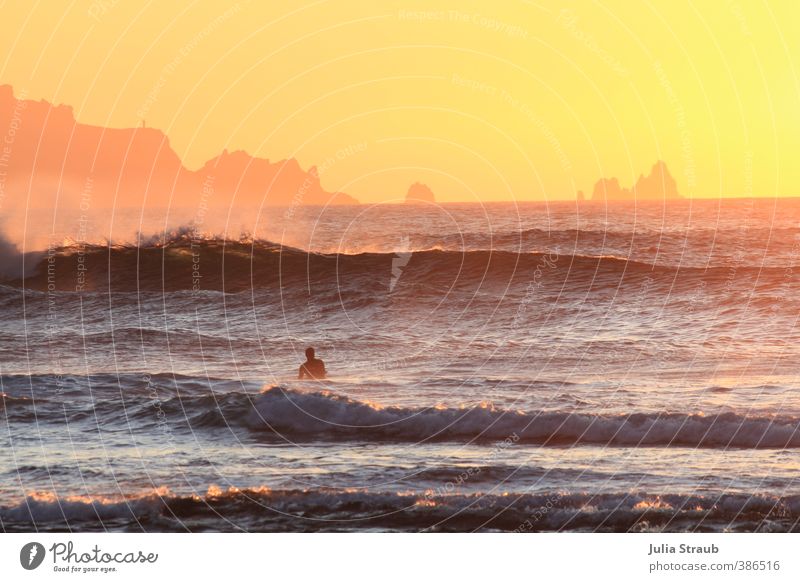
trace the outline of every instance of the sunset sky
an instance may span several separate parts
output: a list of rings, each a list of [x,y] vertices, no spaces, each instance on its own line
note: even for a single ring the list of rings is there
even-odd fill
[[[400,199],[412,181],[428,182],[440,201],[574,198],[576,190],[590,191],[597,178],[616,175],[627,186],[659,159],[666,160],[682,194],[695,197],[800,195],[800,9],[793,0],[774,2],[717,1],[699,2],[524,2],[407,2],[242,2],[226,5],[215,1],[173,2],[77,1],[59,10],[51,3],[8,2],[2,6],[0,82],[31,98],[71,105],[79,122],[114,127],[148,126],[162,129],[190,169],[198,167],[224,149],[241,150],[272,160],[295,157],[303,167],[320,166],[325,188],[347,192],[366,202]]]

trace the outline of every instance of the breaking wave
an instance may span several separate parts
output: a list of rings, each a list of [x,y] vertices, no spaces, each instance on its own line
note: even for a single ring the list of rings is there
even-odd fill
[[[397,264],[398,253],[329,254],[309,252],[264,241],[236,241],[221,239],[193,240],[186,235],[141,246],[123,245],[63,246],[41,258],[35,273],[21,279],[10,277],[11,270],[5,268],[5,283],[36,290],[89,291],[163,291],[196,290],[237,292],[258,288],[296,288],[316,284],[335,285],[340,292],[387,293],[392,282],[390,275]],[[391,290],[399,293],[457,286],[505,289],[509,286],[529,284],[534,272],[541,283],[551,283],[556,289],[565,284],[575,287],[615,287],[626,281],[640,283],[644,279],[673,288],[677,285],[696,288],[700,279],[712,285],[733,285],[729,267],[675,267],[652,264],[621,255],[595,254],[577,254],[559,255],[555,252],[515,252],[507,250],[453,250],[423,249],[407,251],[401,258],[403,265],[402,284]],[[737,282],[746,279],[785,282],[786,268],[740,265],[735,272]],[[386,277],[376,277],[376,273],[387,273]]]
[[[528,443],[553,446],[579,444],[614,446],[675,446],[721,448],[800,448],[800,419],[773,417],[751,417],[730,413],[713,414],[639,413],[624,415],[603,415],[563,412],[527,412],[498,409],[489,404],[462,408],[418,408],[386,407],[325,392],[311,393],[273,387],[256,399],[247,419],[249,428],[267,430],[289,438],[341,438],[409,441],[416,442],[430,440],[489,441],[510,439]]]
[[[713,413],[635,412],[628,414],[597,414],[584,411],[508,410],[488,403],[457,407],[416,407],[386,406],[337,394],[332,391],[311,391],[278,385],[259,392],[230,390],[213,392],[184,383],[180,391],[161,387],[150,395],[140,387],[126,387],[124,403],[120,399],[119,388],[80,406],[67,406],[47,394],[26,396],[0,395],[0,410],[7,419],[16,422],[64,422],[66,413],[69,422],[100,422],[109,427],[135,427],[139,430],[156,430],[166,423],[173,430],[211,430],[221,428],[246,431],[259,438],[293,442],[334,441],[408,442],[413,443],[448,441],[480,445],[504,440],[542,446],[595,445],[615,447],[668,447],[760,449],[800,449],[800,419],[789,416],[757,414],[746,415],[723,411]],[[63,394],[71,393],[68,384]]]
[[[39,531],[205,531],[350,531],[377,528],[398,531],[658,531],[721,531],[730,530],[793,531],[800,516],[800,498],[796,496],[651,494],[637,492],[596,494],[559,492],[531,493],[515,495],[435,495],[430,491],[386,493],[354,489],[272,490],[265,488],[243,489],[211,487],[204,493],[177,496],[164,488],[148,493],[120,498],[81,496],[59,498],[49,493],[33,493],[18,504],[0,508],[0,519],[6,532],[29,531],[33,524]]]

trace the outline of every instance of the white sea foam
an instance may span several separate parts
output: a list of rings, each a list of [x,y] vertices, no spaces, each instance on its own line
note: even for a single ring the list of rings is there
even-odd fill
[[[349,489],[287,490],[219,488],[212,485],[204,495],[177,496],[163,490],[122,499],[83,497],[60,498],[48,493],[33,493],[17,505],[0,507],[0,518],[6,528],[29,528],[33,523],[44,530],[69,526],[78,530],[114,521],[122,525],[159,529],[171,522],[177,530],[206,520],[218,520],[221,514],[235,518],[242,528],[263,531],[280,531],[297,526],[292,520],[310,517],[309,527],[322,530],[328,525],[349,529],[378,525],[385,529],[437,530],[492,529],[512,531],[600,530],[604,531],[657,530],[681,530],[701,519],[706,527],[722,530],[738,526],[751,530],[754,523],[764,530],[786,531],[800,515],[800,500],[797,496],[781,497],[762,495],[723,494],[718,495],[652,494],[634,492],[601,494],[557,492],[511,495],[438,495],[428,491],[385,493]],[[341,522],[343,512],[349,517]]]
[[[800,420],[778,417],[750,417],[731,413],[715,414],[675,414],[639,413],[627,415],[599,415],[563,412],[528,412],[503,410],[488,404],[463,408],[417,408],[387,407],[336,395],[330,392],[309,392],[273,387],[262,394],[247,419],[248,427],[275,431],[289,439],[308,436],[419,441],[431,439],[484,440],[499,440],[511,438],[530,443],[561,445],[578,443],[617,446],[671,446],[731,448],[800,448]]]

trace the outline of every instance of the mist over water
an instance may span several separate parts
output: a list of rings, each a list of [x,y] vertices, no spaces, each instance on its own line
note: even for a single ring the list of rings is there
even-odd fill
[[[527,203],[272,209],[227,215],[189,209],[171,213],[28,217],[48,227],[0,240],[2,429],[0,520],[5,530],[55,529],[192,530],[500,530],[795,529],[800,510],[791,456],[800,445],[800,402],[797,398],[800,202],[764,199],[632,204]],[[331,378],[319,384],[294,379],[309,344],[325,362]]]

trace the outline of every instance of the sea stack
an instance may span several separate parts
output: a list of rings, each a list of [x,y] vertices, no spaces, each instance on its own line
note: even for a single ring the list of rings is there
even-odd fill
[[[682,198],[677,189],[676,182],[669,172],[665,163],[659,160],[653,166],[648,176],[640,175],[636,183],[630,188],[625,188],[621,186],[617,178],[603,178],[595,184],[591,200],[665,200]]]
[[[406,195],[405,202],[408,204],[431,203],[435,203],[435,197],[431,189],[426,185],[419,182],[416,182],[410,186]]]

